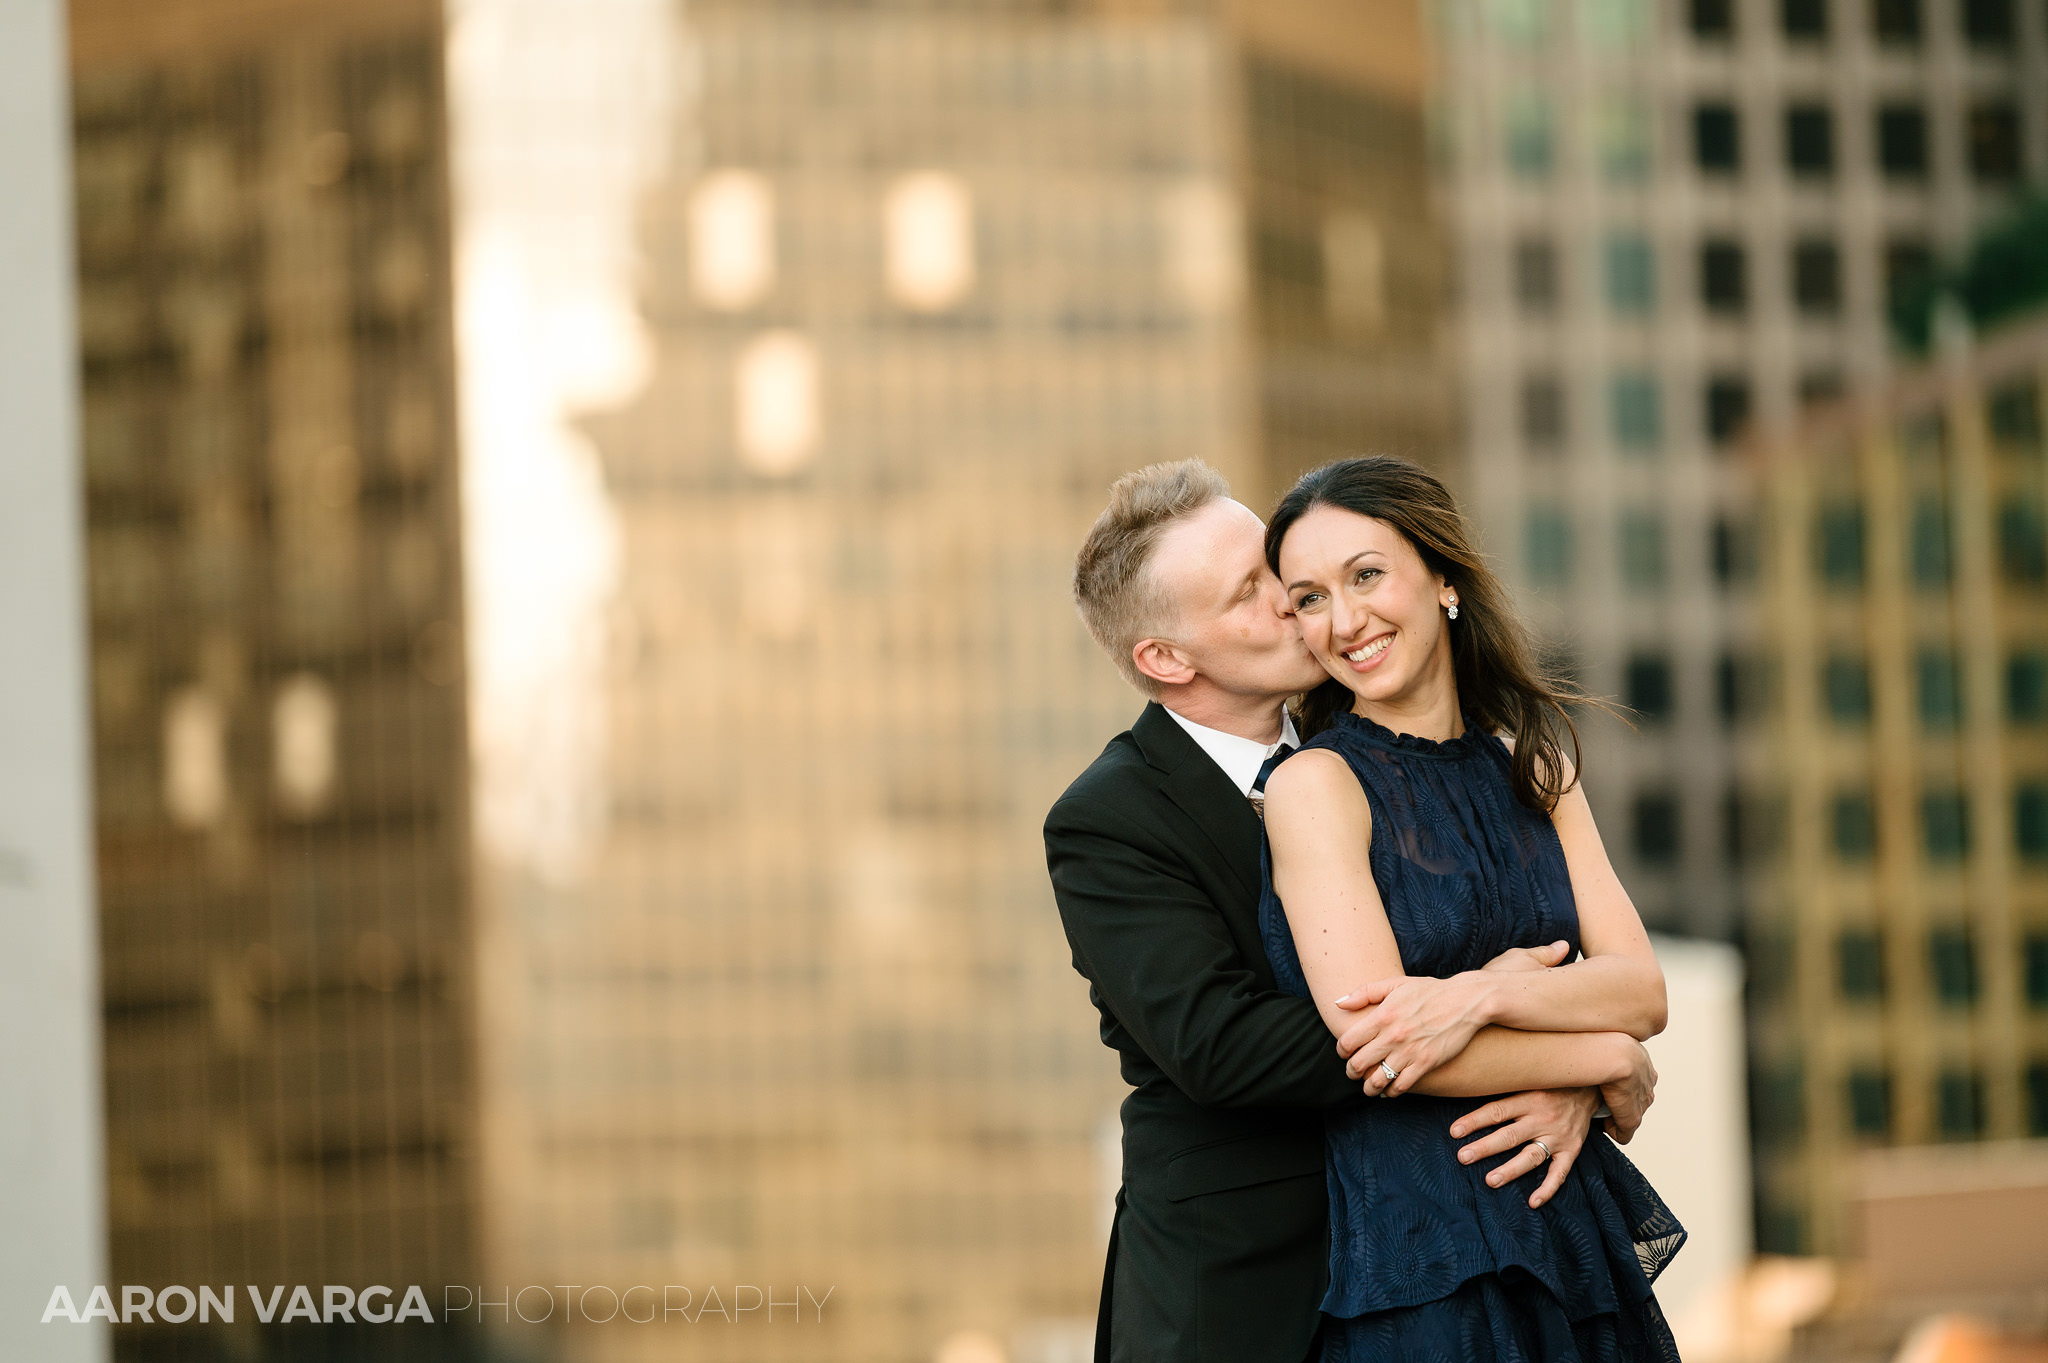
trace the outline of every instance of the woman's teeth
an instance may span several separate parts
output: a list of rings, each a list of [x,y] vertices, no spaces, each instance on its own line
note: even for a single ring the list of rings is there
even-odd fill
[[[1363,662],[1381,653],[1391,643],[1393,636],[1389,634],[1380,637],[1357,649],[1343,654],[1346,659],[1354,664]]]

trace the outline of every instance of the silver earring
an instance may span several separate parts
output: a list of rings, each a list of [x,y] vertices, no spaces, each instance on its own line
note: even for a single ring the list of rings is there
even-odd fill
[[[1454,598],[1449,604],[1447,608],[1447,615],[1449,619],[1454,620],[1458,618],[1459,610]]]

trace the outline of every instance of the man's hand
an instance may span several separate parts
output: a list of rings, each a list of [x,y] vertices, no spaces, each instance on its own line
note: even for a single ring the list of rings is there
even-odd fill
[[[1498,1189],[1547,1162],[1539,1141],[1549,1148],[1548,1167],[1540,1187],[1528,1198],[1530,1208],[1540,1207],[1559,1190],[1590,1134],[1594,1112],[1600,1100],[1600,1091],[1590,1088],[1530,1091],[1495,1100],[1466,1115],[1449,1128],[1452,1138],[1461,1139],[1488,1126],[1495,1129],[1460,1149],[1458,1159],[1465,1165],[1521,1147],[1520,1152],[1487,1175],[1487,1184]]]
[[[1605,1130],[1617,1143],[1626,1144],[1632,1139],[1653,1099],[1658,1074],[1646,1047],[1630,1038],[1634,1048],[1634,1063],[1629,1073],[1600,1087],[1599,1093],[1611,1114],[1605,1121]]]
[[[1486,971],[1531,971],[1551,968],[1560,965],[1568,958],[1571,949],[1567,941],[1560,940],[1543,946],[1511,948],[1487,962],[1482,969]]]

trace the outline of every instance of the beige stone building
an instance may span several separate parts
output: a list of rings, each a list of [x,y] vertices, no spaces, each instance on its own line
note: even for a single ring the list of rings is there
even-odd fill
[[[1760,581],[1761,639],[1773,673],[1767,716],[1740,757],[1768,807],[1751,947],[1760,1201],[1798,1219],[1811,1246],[1838,1254],[1857,1248],[1845,1215],[1858,1148],[2048,1135],[2048,479],[2041,399],[2048,382],[2048,326],[2034,319],[1903,374],[1882,399],[1821,412],[1763,455],[1759,471],[1768,541]]]

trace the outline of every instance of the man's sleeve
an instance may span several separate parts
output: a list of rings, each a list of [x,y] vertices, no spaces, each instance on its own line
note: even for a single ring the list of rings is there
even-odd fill
[[[1129,828],[1105,806],[1071,796],[1057,805],[1044,826],[1048,865],[1057,903],[1077,966],[1120,1022],[1176,1085],[1198,1104],[1215,1107],[1279,1105],[1325,1108],[1360,1094],[1361,1086],[1346,1076],[1332,1037],[1311,1001],[1261,987],[1213,902],[1170,853],[1117,834]]]

